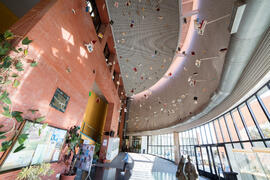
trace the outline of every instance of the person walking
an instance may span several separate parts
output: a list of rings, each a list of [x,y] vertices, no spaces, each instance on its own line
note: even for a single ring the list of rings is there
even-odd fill
[[[123,170],[125,173],[126,171],[126,167],[128,163],[128,153],[125,153],[125,156],[123,160],[121,161],[124,161]]]
[[[185,160],[184,156],[182,155],[177,168],[176,176],[178,179],[179,180],[185,180],[184,170]]]
[[[185,179],[190,180],[198,180],[198,174],[194,165],[191,161],[189,154],[187,158],[188,160],[185,165],[184,171],[187,178]]]

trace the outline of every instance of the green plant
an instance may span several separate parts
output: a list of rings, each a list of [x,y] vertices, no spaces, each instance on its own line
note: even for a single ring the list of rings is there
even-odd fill
[[[101,145],[100,143],[96,142],[95,145],[95,151],[93,157],[93,159],[98,160],[99,158],[99,153]]]
[[[21,41],[21,45],[15,47],[12,43],[16,38],[23,38],[15,35],[9,30],[5,32],[0,34],[0,109],[2,109],[1,116],[5,117],[7,121],[8,120],[12,121],[12,128],[7,131],[0,131],[0,139],[6,139],[8,134],[13,133],[13,138],[18,134],[18,131],[16,125],[17,122],[20,123],[24,121],[23,112],[13,110],[12,102],[9,96],[9,90],[16,91],[16,90],[20,84],[20,77],[23,73],[24,69],[24,64],[29,63],[31,67],[35,67],[38,63],[34,60],[25,59],[27,58],[29,46],[32,41],[27,36]],[[23,134],[18,137],[20,146],[13,152],[17,152],[25,148],[24,145],[24,141],[28,138],[28,134]],[[0,151],[6,151],[12,144],[14,138],[13,139],[2,142],[0,149]],[[45,117],[38,117],[33,121],[40,122],[45,120]],[[32,111],[28,110],[34,114],[37,110]],[[5,126],[1,124],[0,129]]]
[[[18,175],[16,179],[17,180],[41,180],[40,176],[49,176],[53,174],[55,172],[51,169],[51,165],[48,163],[41,163],[43,164],[31,166],[23,168]]]
[[[74,169],[74,168],[77,158],[71,157],[72,156],[76,155],[78,153],[79,145],[81,142],[81,136],[79,132],[80,128],[79,126],[74,126],[69,129],[68,134],[66,138],[66,144],[68,147],[68,151],[64,158],[64,161],[67,162],[71,158],[73,159],[68,170],[66,170],[65,174],[67,175],[71,175],[75,174]]]
[[[68,134],[66,138],[66,143],[69,147],[70,150],[75,153],[76,147],[78,147],[79,143],[80,145],[81,140],[81,136],[79,132],[77,132],[81,129],[80,128],[79,126],[74,126],[70,128],[68,132]]]

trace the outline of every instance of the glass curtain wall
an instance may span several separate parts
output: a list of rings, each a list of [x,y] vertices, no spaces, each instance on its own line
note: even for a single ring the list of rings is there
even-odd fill
[[[238,179],[248,180],[259,179],[270,179],[270,115],[270,87],[269,82],[267,84],[241,104],[227,112],[223,114],[219,117],[207,123],[179,133],[180,155],[190,155],[194,163],[196,162],[197,167],[199,171],[222,177],[224,177],[224,172],[229,172],[233,171],[239,173]]]
[[[174,161],[174,151],[173,134],[164,134],[162,135],[158,135],[148,136],[148,154],[152,154],[169,160]]]

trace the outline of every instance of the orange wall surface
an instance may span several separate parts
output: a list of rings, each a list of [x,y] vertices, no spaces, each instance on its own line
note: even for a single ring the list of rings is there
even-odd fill
[[[112,80],[110,72],[106,65],[105,58],[91,19],[89,13],[85,12],[85,1],[47,0],[43,0],[22,18],[12,26],[11,31],[20,36],[27,37],[33,41],[29,48],[29,54],[27,59],[34,60],[39,63],[37,67],[33,68],[26,63],[24,65],[25,70],[20,80],[21,84],[16,90],[12,89],[10,95],[13,105],[13,110],[24,112],[24,118],[33,119],[38,116],[46,116],[44,123],[57,127],[67,129],[74,125],[81,125],[87,104],[90,90],[95,81],[108,102],[108,112],[104,129],[117,131],[120,105],[120,100],[115,86]],[[49,106],[51,100],[56,89],[59,88],[67,94],[70,98],[66,111],[63,113]],[[0,124],[5,124],[1,131],[6,131],[12,127],[12,122],[4,118],[0,118]],[[18,170],[0,175],[0,179],[15,179]],[[97,40],[92,53],[88,53],[84,45],[93,40]],[[55,166],[55,173],[63,172],[64,166],[60,164]],[[27,109],[39,109],[38,115],[32,115]],[[71,10],[74,9],[75,13]]]

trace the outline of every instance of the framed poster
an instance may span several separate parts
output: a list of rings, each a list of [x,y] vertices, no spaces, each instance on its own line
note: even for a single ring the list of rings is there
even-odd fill
[[[114,138],[112,138],[110,137],[108,142],[108,146],[106,155],[106,159],[108,160],[112,160],[117,156],[119,151],[119,147],[120,139],[118,137]]]
[[[86,144],[82,144],[80,147],[80,152],[77,156],[77,160],[75,166],[76,167],[81,169],[85,171],[89,171],[90,166],[91,168],[94,153],[95,145]]]
[[[22,129],[21,134],[29,134],[27,139],[24,144],[26,148],[18,152],[14,153],[14,150],[20,145],[17,140],[14,145],[4,161],[0,168],[0,172],[23,167],[30,165],[37,164],[44,162],[55,162],[59,160],[60,153],[65,140],[66,135],[67,131],[62,129],[54,128],[56,127],[46,126],[43,130],[42,128],[43,124],[35,123],[27,121]],[[42,129],[40,134],[39,136],[39,129]]]
[[[67,105],[69,101],[70,97],[61,90],[62,89],[57,88],[52,99],[50,103],[50,106],[54,107],[56,109],[64,113],[67,107]]]

